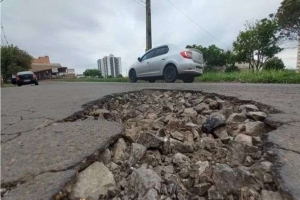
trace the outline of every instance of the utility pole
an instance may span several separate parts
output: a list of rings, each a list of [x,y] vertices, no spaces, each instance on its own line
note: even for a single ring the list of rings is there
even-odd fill
[[[150,50],[152,47],[152,38],[151,21],[151,0],[146,0],[146,51]]]

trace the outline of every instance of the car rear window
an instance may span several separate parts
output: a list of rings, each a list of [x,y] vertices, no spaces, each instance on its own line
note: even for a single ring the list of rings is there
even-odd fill
[[[155,56],[159,56],[167,53],[168,51],[168,47],[162,47],[155,50]]]

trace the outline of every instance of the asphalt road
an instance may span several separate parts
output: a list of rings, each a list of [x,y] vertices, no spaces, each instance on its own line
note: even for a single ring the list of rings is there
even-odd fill
[[[58,192],[64,184],[72,179],[75,173],[74,167],[85,167],[79,163],[95,151],[103,149],[116,138],[120,136],[121,128],[118,124],[103,121],[101,125],[105,137],[101,138],[100,145],[96,135],[85,136],[82,132],[88,131],[92,133],[99,124],[82,125],[74,123],[59,125],[55,122],[63,119],[82,109],[82,105],[110,94],[144,89],[149,88],[166,89],[195,90],[210,93],[215,93],[228,96],[236,97],[243,100],[252,100],[277,108],[281,112],[271,115],[268,120],[271,124],[281,125],[277,130],[269,133],[267,141],[271,149],[275,151],[278,180],[282,192],[291,194],[294,199],[300,199],[300,149],[300,85],[256,84],[226,83],[196,83],[192,84],[176,83],[172,84],[160,83],[149,84],[145,83],[73,83],[41,82],[39,86],[26,86],[1,89],[1,110],[1,146],[2,150],[1,175],[2,180],[1,187],[14,187],[12,191],[4,196],[4,199],[16,199],[21,195],[23,199],[32,199],[36,196],[44,194],[45,199]],[[90,146],[78,147],[83,138],[85,142],[96,141]],[[47,190],[40,187],[42,182]],[[68,157],[77,157],[77,161]],[[28,196],[24,197],[24,190]],[[78,139],[73,139],[75,134]],[[56,185],[54,189],[51,185]]]

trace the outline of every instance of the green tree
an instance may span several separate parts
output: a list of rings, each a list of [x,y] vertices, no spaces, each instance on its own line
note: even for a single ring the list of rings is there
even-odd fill
[[[280,7],[278,8],[276,16],[279,25],[281,29],[282,29],[281,34],[286,36],[289,39],[293,40],[297,39],[297,35],[299,38],[300,34],[300,0],[283,0]]]
[[[263,67],[264,70],[282,70],[286,67],[285,66],[283,62],[282,59],[278,58],[279,57],[275,57],[271,59],[266,62]]]
[[[101,72],[97,69],[86,69],[83,73],[84,76],[91,77],[96,77],[100,78],[101,76]]]
[[[10,78],[12,74],[15,74],[20,71],[25,71],[30,69],[33,57],[29,55],[26,51],[20,49],[16,46],[10,45],[6,46],[1,46],[1,73],[5,82],[6,82],[8,78]]]
[[[277,22],[271,14],[270,18],[266,18],[256,22],[252,23],[247,23],[245,31],[241,31],[238,36],[236,41],[233,44],[234,50],[237,55],[237,61],[241,62],[245,62],[249,63],[249,69],[256,70],[260,70],[266,61],[272,58],[276,54],[283,50],[280,48],[278,43],[281,37],[278,35],[279,27]]]
[[[226,65],[226,54],[223,49],[219,48],[215,45],[211,45],[207,47],[204,47],[200,45],[199,46],[195,45],[190,46],[188,44],[186,48],[193,48],[198,50],[202,52],[204,61],[205,67],[212,69],[214,68],[212,67],[222,66]]]

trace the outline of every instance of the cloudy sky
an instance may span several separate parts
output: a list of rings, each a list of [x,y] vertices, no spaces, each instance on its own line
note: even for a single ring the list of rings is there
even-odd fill
[[[124,75],[131,63],[136,61],[137,57],[141,56],[145,50],[145,9],[141,0],[39,0],[4,0],[1,4],[2,23],[9,43],[16,45],[25,50],[34,57],[48,55],[51,62],[60,63],[64,66],[76,69],[76,73],[81,73],[88,68],[97,68],[97,59],[112,54],[122,58],[123,73]],[[247,20],[261,19],[276,11],[280,4],[281,0],[250,0],[170,0],[186,14],[218,39],[212,37],[194,24],[177,10],[166,0],[152,0],[152,34],[153,46],[169,43],[184,47],[188,44],[200,44],[206,46],[213,44],[225,49],[231,48],[233,42],[236,38],[240,30],[244,30],[244,25]],[[296,68],[296,49],[289,49],[280,53],[279,57],[281,57],[289,68]]]

